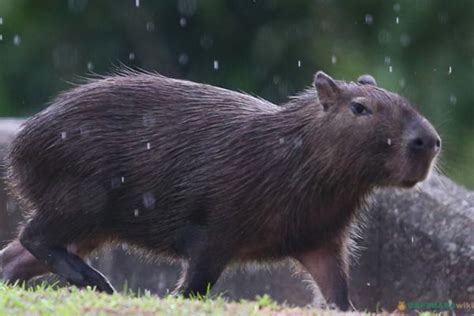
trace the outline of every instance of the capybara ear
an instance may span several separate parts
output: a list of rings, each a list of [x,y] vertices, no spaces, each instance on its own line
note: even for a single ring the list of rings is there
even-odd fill
[[[365,75],[361,75],[357,80],[358,83],[364,85],[368,85],[377,86],[376,79],[375,81],[374,77],[368,74],[363,74]]]
[[[329,104],[333,103],[334,98],[338,94],[340,90],[337,83],[330,76],[326,74],[322,71],[318,71],[314,77],[314,85],[317,91],[319,100],[324,107],[326,109]]]

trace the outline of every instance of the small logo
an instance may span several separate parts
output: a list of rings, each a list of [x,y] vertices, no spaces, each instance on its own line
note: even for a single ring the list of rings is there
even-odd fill
[[[402,312],[404,312],[406,310],[407,306],[405,302],[406,301],[399,301],[398,306],[398,310]]]

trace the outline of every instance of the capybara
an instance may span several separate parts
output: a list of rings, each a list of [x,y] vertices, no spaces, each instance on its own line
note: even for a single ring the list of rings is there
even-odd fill
[[[174,79],[155,74],[127,70],[110,76],[91,80],[57,97],[50,106],[27,121],[12,144],[7,159],[7,180],[10,190],[26,213],[18,238],[2,250],[3,278],[8,281],[23,280],[48,272],[56,273],[77,286],[91,286],[108,293],[115,291],[107,279],[83,261],[83,257],[104,243],[121,241],[151,254],[183,262],[183,274],[177,289],[186,296],[205,292],[214,284],[226,266],[248,262],[270,263],[290,257],[312,276],[327,301],[344,311],[351,307],[347,286],[351,233],[361,208],[374,187],[411,187],[428,176],[441,146],[440,138],[430,123],[403,97],[378,87],[370,75],[361,76],[356,82],[334,80],[323,72],[317,72],[312,86],[280,106],[259,98],[209,85]]]

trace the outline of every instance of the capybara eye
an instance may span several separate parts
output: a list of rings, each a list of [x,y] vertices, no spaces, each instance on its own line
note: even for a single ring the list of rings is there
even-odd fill
[[[371,114],[371,111],[364,106],[363,104],[356,102],[352,102],[351,105],[351,109],[354,114],[358,116]]]

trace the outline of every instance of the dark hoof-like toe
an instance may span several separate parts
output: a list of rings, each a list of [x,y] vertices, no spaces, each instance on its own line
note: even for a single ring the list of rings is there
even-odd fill
[[[99,287],[98,288],[99,291],[102,292],[109,294],[114,294],[116,291],[113,286],[109,283],[105,283],[107,284],[103,284]]]

